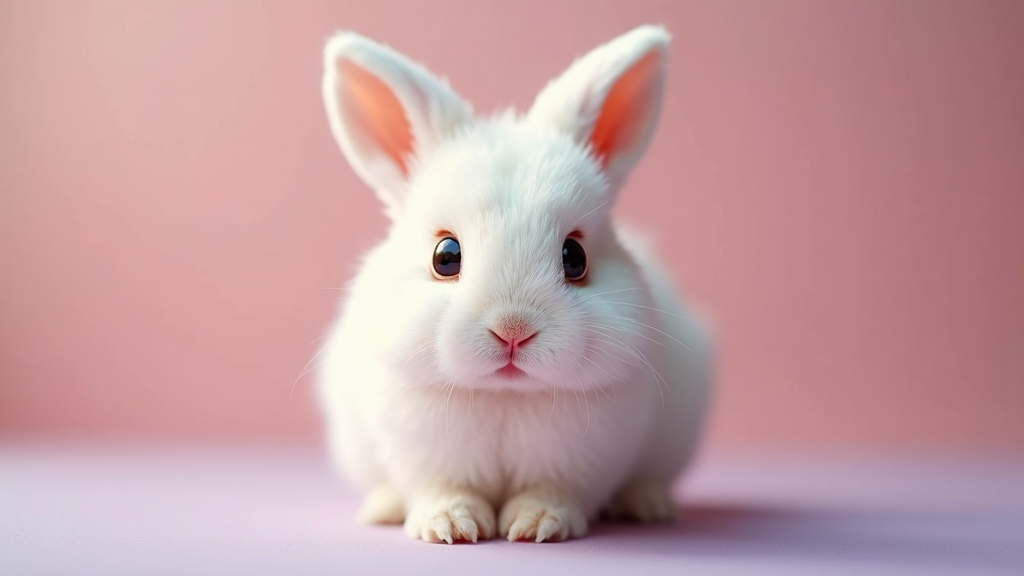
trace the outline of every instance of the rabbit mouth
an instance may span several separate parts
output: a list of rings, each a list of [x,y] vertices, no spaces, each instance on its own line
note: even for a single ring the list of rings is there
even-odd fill
[[[518,367],[510,360],[509,363],[495,372],[497,376],[503,379],[518,379],[526,376],[526,372]]]

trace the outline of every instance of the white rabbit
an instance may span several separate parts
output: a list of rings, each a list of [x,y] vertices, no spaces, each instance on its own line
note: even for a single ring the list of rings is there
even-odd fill
[[[600,513],[648,522],[672,520],[676,511],[669,488],[694,454],[710,396],[710,341],[696,319],[686,310],[648,248],[613,224],[609,212],[628,173],[643,153],[660,112],[669,34],[658,26],[641,26],[591,51],[543,89],[527,114],[477,118],[446,82],[393,50],[351,32],[337,33],[326,45],[322,90],[331,129],[352,169],[378,194],[392,223],[385,240],[366,254],[344,300],[342,313],[324,348],[317,388],[331,454],[340,471],[367,495],[358,516],[369,523],[403,523],[408,536],[433,542],[476,541],[500,534],[511,540],[561,540],[583,536]]]

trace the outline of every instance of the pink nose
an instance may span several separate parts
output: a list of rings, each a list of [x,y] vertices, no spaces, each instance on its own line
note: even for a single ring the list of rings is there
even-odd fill
[[[530,340],[535,337],[538,331],[534,329],[524,322],[513,320],[499,323],[495,328],[489,329],[489,332],[498,340],[514,349],[523,346]]]

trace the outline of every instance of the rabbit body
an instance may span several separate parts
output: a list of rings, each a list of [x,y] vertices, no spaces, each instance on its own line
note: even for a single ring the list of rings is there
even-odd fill
[[[385,239],[364,257],[322,353],[317,385],[331,454],[340,472],[367,495],[359,514],[368,523],[403,523],[409,536],[435,542],[484,539],[500,534],[512,540],[560,540],[583,536],[600,512],[647,521],[665,521],[676,515],[670,489],[696,450],[711,390],[711,346],[704,328],[684,305],[649,246],[614,222],[609,212],[627,174],[647,143],[658,111],[667,34],[655,27],[642,27],[592,52],[543,91],[528,114],[477,119],[444,83],[392,50],[348,32],[332,39],[326,52],[324,94],[332,129],[351,164],[379,195],[393,223]],[[452,277],[430,272],[432,251],[447,237],[461,246],[461,269]],[[563,263],[570,238],[586,252],[586,277],[570,279]],[[625,97],[615,94],[627,82]]]

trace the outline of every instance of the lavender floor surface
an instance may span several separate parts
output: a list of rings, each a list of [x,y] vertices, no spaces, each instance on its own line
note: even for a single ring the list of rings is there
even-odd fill
[[[472,545],[432,545],[409,540],[398,527],[360,527],[352,519],[357,501],[336,482],[319,451],[304,449],[256,449],[82,448],[29,446],[0,443],[0,575],[295,574],[585,574],[787,574],[991,574],[1024,575],[1024,460],[974,459],[840,459],[789,455],[705,456],[680,490],[684,518],[675,526],[651,527],[598,525],[586,539],[556,544],[510,543],[498,540]]]

